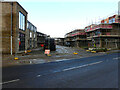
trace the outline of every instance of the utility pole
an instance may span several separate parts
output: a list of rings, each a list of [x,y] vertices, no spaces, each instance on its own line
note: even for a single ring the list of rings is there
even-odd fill
[[[13,9],[12,11],[13,5],[12,1],[11,3],[11,56],[12,54],[12,17],[13,19],[12,13]]]

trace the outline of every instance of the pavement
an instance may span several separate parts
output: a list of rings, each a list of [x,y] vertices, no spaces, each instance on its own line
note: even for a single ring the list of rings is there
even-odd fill
[[[110,88],[112,89],[120,87],[119,81],[120,81],[118,77],[120,72],[118,68],[119,61],[120,57],[118,55],[119,53],[110,53],[110,54],[95,56],[82,58],[76,59],[70,59],[61,61],[47,62],[49,63],[34,64],[22,65],[10,67],[4,67],[2,70],[2,81],[4,82],[0,83],[4,89],[5,88],[47,88],[106,88]]]
[[[2,67],[6,67],[18,65],[24,65],[33,64],[46,63],[56,61],[58,61],[72,59],[83,58],[87,57],[96,56],[108,54],[118,52],[119,50],[108,51],[108,52],[97,53],[85,52],[87,51],[81,48],[70,47],[62,46],[57,45],[56,47],[56,51],[52,51],[50,52],[51,56],[47,56],[45,55],[43,50],[40,48],[34,49],[30,52],[26,54],[22,53],[21,54],[17,54],[18,60],[14,60],[15,56],[14,55],[10,56],[12,55],[6,55],[6,54],[2,56]],[[78,54],[75,54],[76,53]]]

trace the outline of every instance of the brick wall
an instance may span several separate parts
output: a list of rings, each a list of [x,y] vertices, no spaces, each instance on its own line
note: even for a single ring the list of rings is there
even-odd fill
[[[2,50],[3,48],[2,52],[5,53],[10,53],[11,47],[11,7],[12,7],[10,3],[11,2],[2,2]],[[23,31],[19,30],[19,11],[20,11],[26,16],[25,21],[25,30],[26,30],[27,14],[27,12],[21,7],[22,6],[18,4],[20,3],[14,2],[13,1],[13,6],[12,10],[13,8],[12,17],[13,15],[12,24],[12,33],[13,37],[12,40],[13,38],[12,43],[12,47],[13,53],[17,52],[18,54],[19,50],[19,42],[18,38],[19,36],[19,32],[21,32],[25,34],[26,31]]]

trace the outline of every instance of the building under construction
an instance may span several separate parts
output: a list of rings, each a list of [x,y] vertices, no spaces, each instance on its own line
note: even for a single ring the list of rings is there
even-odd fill
[[[65,44],[66,46],[77,47],[86,47],[87,45],[87,41],[86,34],[84,30],[85,29],[77,29],[75,30],[70,32],[65,35]]]
[[[82,47],[95,48],[93,47],[100,48],[105,48],[116,49],[120,48],[120,15],[113,15],[113,16],[106,18],[108,19],[101,20],[101,23],[99,24],[93,24],[85,27],[85,29],[78,29],[70,32],[65,35],[65,44],[66,46],[77,47]]]
[[[54,38],[55,40],[56,45],[62,45],[60,46],[66,45],[64,43],[64,39],[66,38]]]
[[[85,27],[85,32],[87,33],[88,47],[92,47],[103,48],[109,48],[113,49],[120,48],[120,39],[119,41],[120,37],[120,16],[118,15],[112,15],[114,16],[109,17],[106,19],[102,20],[100,24],[96,25],[97,24],[88,25],[90,26]]]

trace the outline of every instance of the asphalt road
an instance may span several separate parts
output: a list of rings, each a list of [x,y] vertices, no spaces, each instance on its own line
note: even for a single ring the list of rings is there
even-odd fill
[[[2,84],[3,88],[118,88],[118,71],[118,65],[120,57],[117,52],[113,54],[104,55],[100,56],[97,56],[85,58],[76,59],[60,61],[45,63],[41,64],[37,64],[27,65],[17,66],[5,68],[1,69],[3,70],[3,82],[1,83],[0,84]]]

